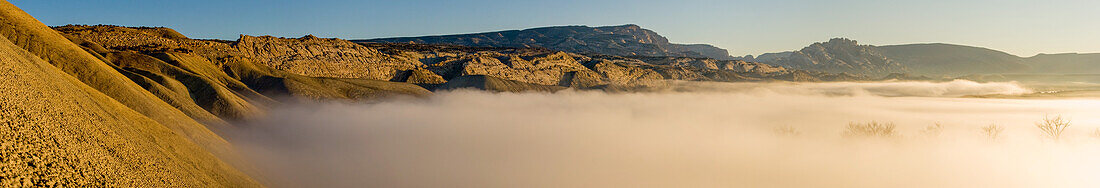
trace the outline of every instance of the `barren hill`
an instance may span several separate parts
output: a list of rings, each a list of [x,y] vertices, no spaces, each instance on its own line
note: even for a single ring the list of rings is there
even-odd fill
[[[1031,57],[1026,58],[1027,63],[1037,72],[1071,74],[1095,74],[1100,73],[1100,53],[1065,53],[1061,54],[1041,54]]]
[[[205,127],[138,86],[98,58],[86,52],[10,3],[3,1],[0,6],[0,34],[4,35],[0,42],[0,78],[5,80],[0,86],[0,135],[3,145],[0,149],[0,178],[0,185],[7,187],[53,186],[74,187],[167,187],[226,186],[247,187],[260,186],[254,180],[218,158],[232,158],[231,149],[227,143]]]
[[[980,73],[1009,73],[1026,71],[1030,68],[1023,58],[1003,52],[984,48],[947,44],[935,43],[937,44],[916,44],[879,46],[886,56],[911,69],[912,73],[930,75],[950,75],[955,76]]]
[[[853,40],[838,38],[826,42],[815,43],[798,51],[763,54],[755,58],[745,57],[744,59],[790,68],[837,73],[851,73],[881,76],[897,73],[924,75],[936,77],[954,77],[975,74],[1090,74],[1100,70],[1100,54],[1042,54],[1032,57],[1024,58],[996,50],[978,47],[940,43],[891,45],[884,46],[862,45]]]

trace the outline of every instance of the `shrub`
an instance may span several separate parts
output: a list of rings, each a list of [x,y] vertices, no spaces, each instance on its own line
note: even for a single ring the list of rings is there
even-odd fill
[[[896,132],[894,131],[896,126],[892,123],[881,123],[873,121],[868,123],[853,123],[855,122],[849,124],[845,133],[846,136],[861,137],[890,137],[895,136]]]
[[[1050,138],[1054,140],[1060,140],[1062,135],[1066,128],[1070,127],[1070,121],[1064,118],[1060,115],[1052,117],[1048,116],[1041,121],[1036,123],[1037,128],[1039,128],[1043,136]]]

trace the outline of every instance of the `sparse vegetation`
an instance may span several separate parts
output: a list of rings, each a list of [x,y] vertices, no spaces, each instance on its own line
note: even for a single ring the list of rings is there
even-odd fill
[[[854,122],[849,124],[845,133],[844,132],[845,136],[858,137],[892,137],[896,135],[896,131],[895,130],[896,126],[892,123],[882,123],[873,121],[868,123],[856,123]]]
[[[990,125],[980,128],[982,129],[982,133],[992,140],[996,140],[999,136],[1004,130],[1004,128],[999,126],[995,124],[990,124]]]
[[[777,135],[784,136],[796,136],[801,135],[801,132],[797,129],[792,126],[780,126],[782,127],[777,127],[773,130]]]
[[[1043,136],[1055,140],[1060,140],[1065,129],[1071,125],[1071,122],[1060,115],[1052,117],[1047,116],[1041,121],[1036,123],[1037,128],[1039,128]]]
[[[936,123],[933,125],[931,125],[921,130],[921,133],[927,136],[933,137],[937,137],[941,135],[944,127],[941,123]]]

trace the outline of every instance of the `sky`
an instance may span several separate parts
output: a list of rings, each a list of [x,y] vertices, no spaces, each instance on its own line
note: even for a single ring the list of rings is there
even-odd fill
[[[243,0],[197,0],[175,1],[121,0],[8,0],[48,25],[85,24],[105,24],[131,26],[160,26],[172,28],[192,38],[212,38],[234,40],[241,34],[298,37],[310,34],[318,36],[351,39],[454,34],[568,25],[596,26],[634,24],[653,30],[677,43],[706,43],[728,49],[733,56],[797,50],[812,43],[838,37],[852,38],[862,44],[881,45],[919,43],[949,43],[991,48],[1026,57],[1042,53],[1081,53],[1100,52],[1100,1],[1088,0],[834,0],[687,0],[669,1],[571,0],[541,1],[506,0],[292,0],[247,1]]]

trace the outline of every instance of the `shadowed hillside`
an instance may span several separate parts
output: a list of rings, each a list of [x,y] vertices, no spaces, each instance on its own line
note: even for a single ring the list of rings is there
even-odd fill
[[[1031,57],[1026,58],[1027,62],[1029,62],[1036,72],[1070,74],[1095,74],[1100,73],[1100,53],[1066,53],[1064,54],[1041,54]]]
[[[114,69],[78,47],[6,1],[0,3],[0,31],[5,37],[0,40],[0,78],[5,80],[0,86],[0,112],[0,130],[2,169],[2,186],[9,187],[53,186],[74,187],[186,187],[217,186],[250,187],[259,186],[255,181],[222,161],[215,154],[229,157],[230,149],[227,143],[201,125],[129,81]]]
[[[757,57],[747,56],[740,59],[790,68],[837,73],[850,73],[882,76],[894,73],[922,75],[934,77],[956,77],[977,74],[1092,74],[1100,70],[1100,54],[1042,54],[1032,57],[1025,58],[999,51],[985,48],[941,43],[892,45],[883,46],[861,45],[852,40],[837,38],[826,42],[813,44],[798,51],[763,54]]]
[[[979,73],[1005,73],[1025,71],[1030,69],[1023,58],[1003,52],[984,48],[947,44],[910,44],[906,45],[894,45],[877,47],[884,52],[886,56],[911,69],[911,73],[929,75],[948,75],[955,76]]]
[[[350,73],[361,73],[369,71],[354,72],[365,68],[340,67],[326,70],[344,70],[343,72],[311,71],[300,71],[322,77],[307,76],[270,68],[272,53],[292,53],[284,56],[309,57],[308,49],[302,51],[280,52],[275,50],[301,48],[325,48],[321,45],[294,45],[262,43],[272,48],[259,55],[243,53],[230,42],[189,39],[181,35],[168,38],[160,34],[171,29],[161,28],[131,28],[111,26],[66,26],[55,28],[78,41],[88,50],[107,58],[125,70],[135,73],[134,80],[144,84],[146,88],[167,101],[176,101],[167,98],[194,98],[194,104],[211,113],[228,119],[245,119],[262,114],[263,108],[280,103],[282,99],[288,97],[292,100],[359,100],[401,95],[426,96],[430,92],[416,85],[357,78]],[[323,60],[337,66],[341,65],[337,58],[320,60],[308,59],[306,63],[294,63],[305,69],[319,70],[308,65],[319,64]],[[247,37],[236,43],[255,43]],[[292,59],[282,59],[277,62],[300,61]],[[176,107],[192,106],[188,104]],[[316,54],[333,54],[320,52]]]

